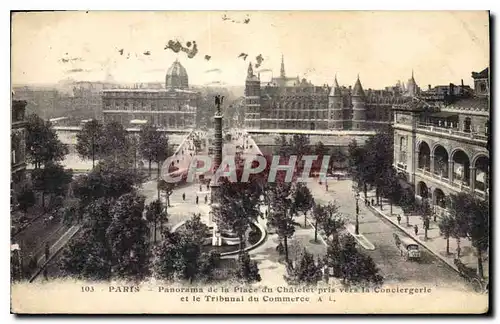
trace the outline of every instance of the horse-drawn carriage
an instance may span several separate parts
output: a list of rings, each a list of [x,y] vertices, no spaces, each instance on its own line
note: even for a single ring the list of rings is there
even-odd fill
[[[462,277],[469,283],[470,283],[474,290],[479,293],[487,293],[489,290],[489,286],[487,281],[478,276],[475,269],[468,267],[457,258],[454,259],[454,263],[457,268],[460,275]]]
[[[396,247],[400,250],[400,253],[403,258],[404,256],[406,260],[419,260],[421,256],[419,248],[419,246],[416,242],[409,238],[405,237],[399,237],[395,232],[393,235]]]

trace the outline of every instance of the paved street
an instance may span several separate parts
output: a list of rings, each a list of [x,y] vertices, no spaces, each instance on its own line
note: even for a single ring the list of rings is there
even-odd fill
[[[451,286],[459,288],[470,289],[459,275],[440,260],[423,248],[421,246],[422,259],[420,262],[406,261],[401,257],[399,251],[394,244],[393,233],[398,233],[401,237],[406,235],[389,222],[375,215],[365,207],[364,203],[361,199],[359,202],[360,212],[359,216],[360,226],[360,233],[364,234],[369,241],[375,245],[376,249],[372,251],[363,250],[366,254],[372,257],[381,270],[386,282],[417,282],[423,284],[429,284],[441,287],[449,287]],[[339,208],[342,215],[351,222],[355,223],[355,201],[351,186],[351,180],[343,180],[339,181],[329,181],[329,191],[326,193],[325,186],[321,186],[316,182],[308,183],[309,186],[317,203],[326,203],[331,201],[335,201]]]
[[[359,203],[360,209],[360,231],[375,247],[374,251],[363,250],[366,254],[371,256],[379,267],[387,283],[396,283],[400,282],[426,284],[433,286],[446,287],[452,286],[457,288],[470,289],[459,275],[446,264],[424,248],[421,247],[422,259],[418,262],[405,260],[400,254],[394,243],[393,233],[397,233],[401,236],[408,236],[383,217],[376,215],[365,207],[364,203],[361,199]],[[200,183],[187,183],[176,188],[170,198],[171,207],[169,209],[169,225],[172,226],[191,217],[193,213],[200,213],[207,222],[210,205],[204,201],[205,195],[209,201],[210,194],[205,185],[200,188]],[[317,203],[324,203],[335,200],[339,207],[342,214],[351,223],[355,223],[355,203],[350,180],[329,181],[329,191],[325,191],[325,186],[315,181],[308,184]],[[262,269],[263,280],[267,282],[282,282],[285,271],[283,264],[278,262],[279,257],[275,249],[278,242],[277,234],[270,233],[265,243],[251,252]],[[314,230],[309,224],[306,228],[296,227],[296,233],[289,243],[291,259],[295,259],[301,251],[304,246],[317,257],[323,256],[327,250],[323,243],[313,243]],[[149,181],[142,186],[141,191],[147,198],[146,203],[156,198],[156,181]],[[235,153],[235,142],[239,144],[241,140],[233,141],[224,145],[224,155]],[[303,216],[299,216],[296,220],[303,225]],[[200,197],[197,205],[195,197]],[[185,200],[181,197],[185,193]]]

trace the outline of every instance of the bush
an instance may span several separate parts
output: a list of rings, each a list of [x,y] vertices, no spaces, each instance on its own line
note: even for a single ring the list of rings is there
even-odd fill
[[[246,283],[259,282],[261,281],[261,276],[260,276],[258,267],[256,262],[251,260],[250,256],[247,252],[243,252],[238,258],[238,262],[236,276],[238,279]]]

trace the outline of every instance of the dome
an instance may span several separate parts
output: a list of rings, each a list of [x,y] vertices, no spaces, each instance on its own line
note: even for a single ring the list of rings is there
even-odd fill
[[[186,70],[180,63],[177,59],[167,71],[165,85],[167,89],[188,89],[188,76]]]

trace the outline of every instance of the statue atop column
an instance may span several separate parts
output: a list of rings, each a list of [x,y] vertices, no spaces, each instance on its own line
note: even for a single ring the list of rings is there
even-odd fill
[[[223,103],[224,96],[216,95],[215,98],[215,105],[217,109],[216,114],[220,116],[221,114],[221,106]]]

